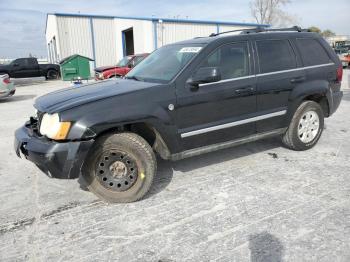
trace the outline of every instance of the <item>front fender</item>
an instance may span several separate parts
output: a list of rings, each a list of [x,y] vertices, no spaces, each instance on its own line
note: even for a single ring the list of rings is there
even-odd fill
[[[150,90],[146,93],[135,94],[131,97],[113,97],[89,103],[60,113],[61,121],[70,121],[74,123],[71,128],[67,140],[82,140],[93,139],[109,130],[119,130],[128,125],[136,123],[144,123],[156,129],[169,147],[173,148],[178,144],[176,140],[177,128],[174,121],[175,117],[175,111],[168,110],[168,105],[172,103],[175,104],[175,97],[173,89],[169,87],[165,87],[162,92]]]

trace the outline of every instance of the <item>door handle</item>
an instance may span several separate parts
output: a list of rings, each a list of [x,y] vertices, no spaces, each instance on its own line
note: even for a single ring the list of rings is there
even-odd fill
[[[237,89],[235,91],[236,94],[250,93],[254,91],[254,87],[248,86],[250,87],[245,87]]]
[[[305,77],[303,76],[299,77],[293,78],[289,81],[292,83],[300,83],[304,81],[305,81]]]

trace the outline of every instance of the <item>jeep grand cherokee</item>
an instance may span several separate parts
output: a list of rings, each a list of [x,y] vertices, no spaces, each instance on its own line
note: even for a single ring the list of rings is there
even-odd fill
[[[317,34],[304,31],[297,27],[289,29],[269,30],[260,29],[244,30],[237,35],[214,34],[209,37],[199,38],[168,45],[156,50],[131,71],[125,78],[86,85],[79,88],[65,89],[45,95],[37,99],[34,105],[38,113],[15,132],[15,149],[18,156],[23,155],[51,177],[68,179],[78,177],[80,173],[87,183],[89,189],[99,197],[110,202],[131,202],[142,198],[149,189],[156,173],[156,153],[163,159],[176,160],[273,136],[281,136],[284,145],[294,150],[306,150],[312,148],[320,138],[324,127],[324,118],[332,115],[339,106],[342,96],[340,89],[342,77],[342,65],[338,57],[322,37]]]

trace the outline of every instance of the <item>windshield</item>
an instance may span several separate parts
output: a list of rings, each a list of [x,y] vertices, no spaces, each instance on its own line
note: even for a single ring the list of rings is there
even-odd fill
[[[198,54],[202,47],[202,45],[195,44],[197,45],[173,45],[165,46],[155,51],[146,58],[131,71],[126,75],[126,78],[130,78],[142,81],[151,82],[166,83],[168,82],[179,73],[182,68],[184,68],[193,57]]]
[[[128,66],[127,65],[128,63],[131,59],[132,58],[127,56],[123,58],[117,63],[117,66],[122,67]]]

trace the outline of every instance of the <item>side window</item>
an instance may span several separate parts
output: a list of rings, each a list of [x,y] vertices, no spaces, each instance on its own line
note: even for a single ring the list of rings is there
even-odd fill
[[[288,40],[261,40],[256,42],[258,53],[259,58],[260,72],[265,73],[278,71],[291,69],[296,68],[296,58],[292,48]]]
[[[35,59],[26,59],[27,62],[29,66],[36,66],[37,64],[37,60]]]
[[[301,38],[296,40],[298,48],[300,51],[304,65],[305,66],[310,66],[315,65],[324,64],[332,62],[328,55],[320,43],[315,39],[310,39],[306,38],[302,39]]]
[[[17,59],[12,62],[14,64],[18,64],[16,65],[22,66],[26,65],[25,60],[26,59],[21,58],[19,59]]]
[[[138,56],[134,58],[133,62],[133,66],[135,66],[143,60],[145,58],[142,56]]]
[[[219,67],[221,74],[221,78],[222,80],[240,77],[249,75],[249,60],[247,42],[243,42],[241,43],[237,43],[227,44],[222,46],[217,49],[212,53],[204,60],[202,62],[199,67]]]

